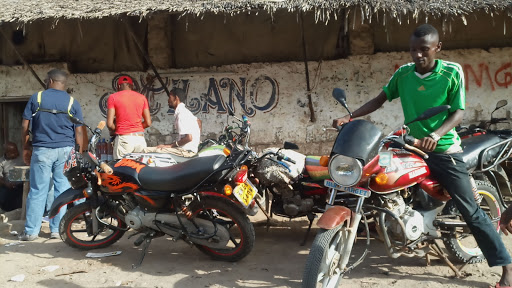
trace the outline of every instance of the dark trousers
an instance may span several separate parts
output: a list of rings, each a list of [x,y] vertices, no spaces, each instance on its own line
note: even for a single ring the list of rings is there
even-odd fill
[[[432,176],[447,190],[465,221],[468,225],[475,239],[487,260],[489,266],[504,266],[512,262],[511,258],[505,247],[500,235],[497,232],[489,218],[481,208],[477,204],[474,197],[469,176],[462,158],[461,153],[449,154],[429,153],[429,157],[426,161],[431,171]]]
[[[22,207],[23,183],[16,185],[14,188],[10,189],[5,186],[0,186],[0,208],[5,211],[10,211]]]

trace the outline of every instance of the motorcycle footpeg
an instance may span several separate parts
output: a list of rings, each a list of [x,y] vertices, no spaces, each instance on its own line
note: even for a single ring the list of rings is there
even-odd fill
[[[147,237],[146,235],[141,235],[134,241],[134,245],[136,246],[140,246],[144,241]]]

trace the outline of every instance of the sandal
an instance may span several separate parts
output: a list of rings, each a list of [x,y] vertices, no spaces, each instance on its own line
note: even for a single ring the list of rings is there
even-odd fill
[[[489,286],[489,288],[512,288],[512,286],[501,286],[498,281],[495,286]]]

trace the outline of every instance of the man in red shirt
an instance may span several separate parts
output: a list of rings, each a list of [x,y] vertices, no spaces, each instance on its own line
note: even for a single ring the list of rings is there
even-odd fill
[[[137,152],[141,152],[147,146],[144,135],[144,129],[150,127],[152,123],[150,115],[148,102],[145,96],[133,90],[133,82],[131,78],[127,76],[121,76],[118,80],[118,92],[110,95],[107,104],[107,126],[111,132],[114,131],[117,136],[114,141],[113,158],[118,160],[128,153]]]

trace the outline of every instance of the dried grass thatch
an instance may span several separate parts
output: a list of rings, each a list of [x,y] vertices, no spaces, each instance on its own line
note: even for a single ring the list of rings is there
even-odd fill
[[[174,12],[182,14],[190,14],[199,15],[208,12],[234,14],[250,10],[264,10],[272,12],[282,8],[291,11],[316,11],[319,21],[327,21],[329,17],[328,12],[338,11],[344,8],[356,6],[360,7],[361,15],[366,18],[380,11],[397,18],[402,15],[411,15],[416,18],[421,13],[438,17],[443,15],[463,17],[475,10],[483,10],[489,13],[503,12],[512,17],[512,0],[506,0],[382,0],[286,0],[234,0],[230,1],[222,0],[144,0],[136,1],[102,0],[0,0],[0,5],[4,8],[0,9],[0,21],[9,22],[26,23],[41,19],[58,19],[62,18],[73,19],[104,18],[102,17],[126,15],[143,17],[156,12]]]

